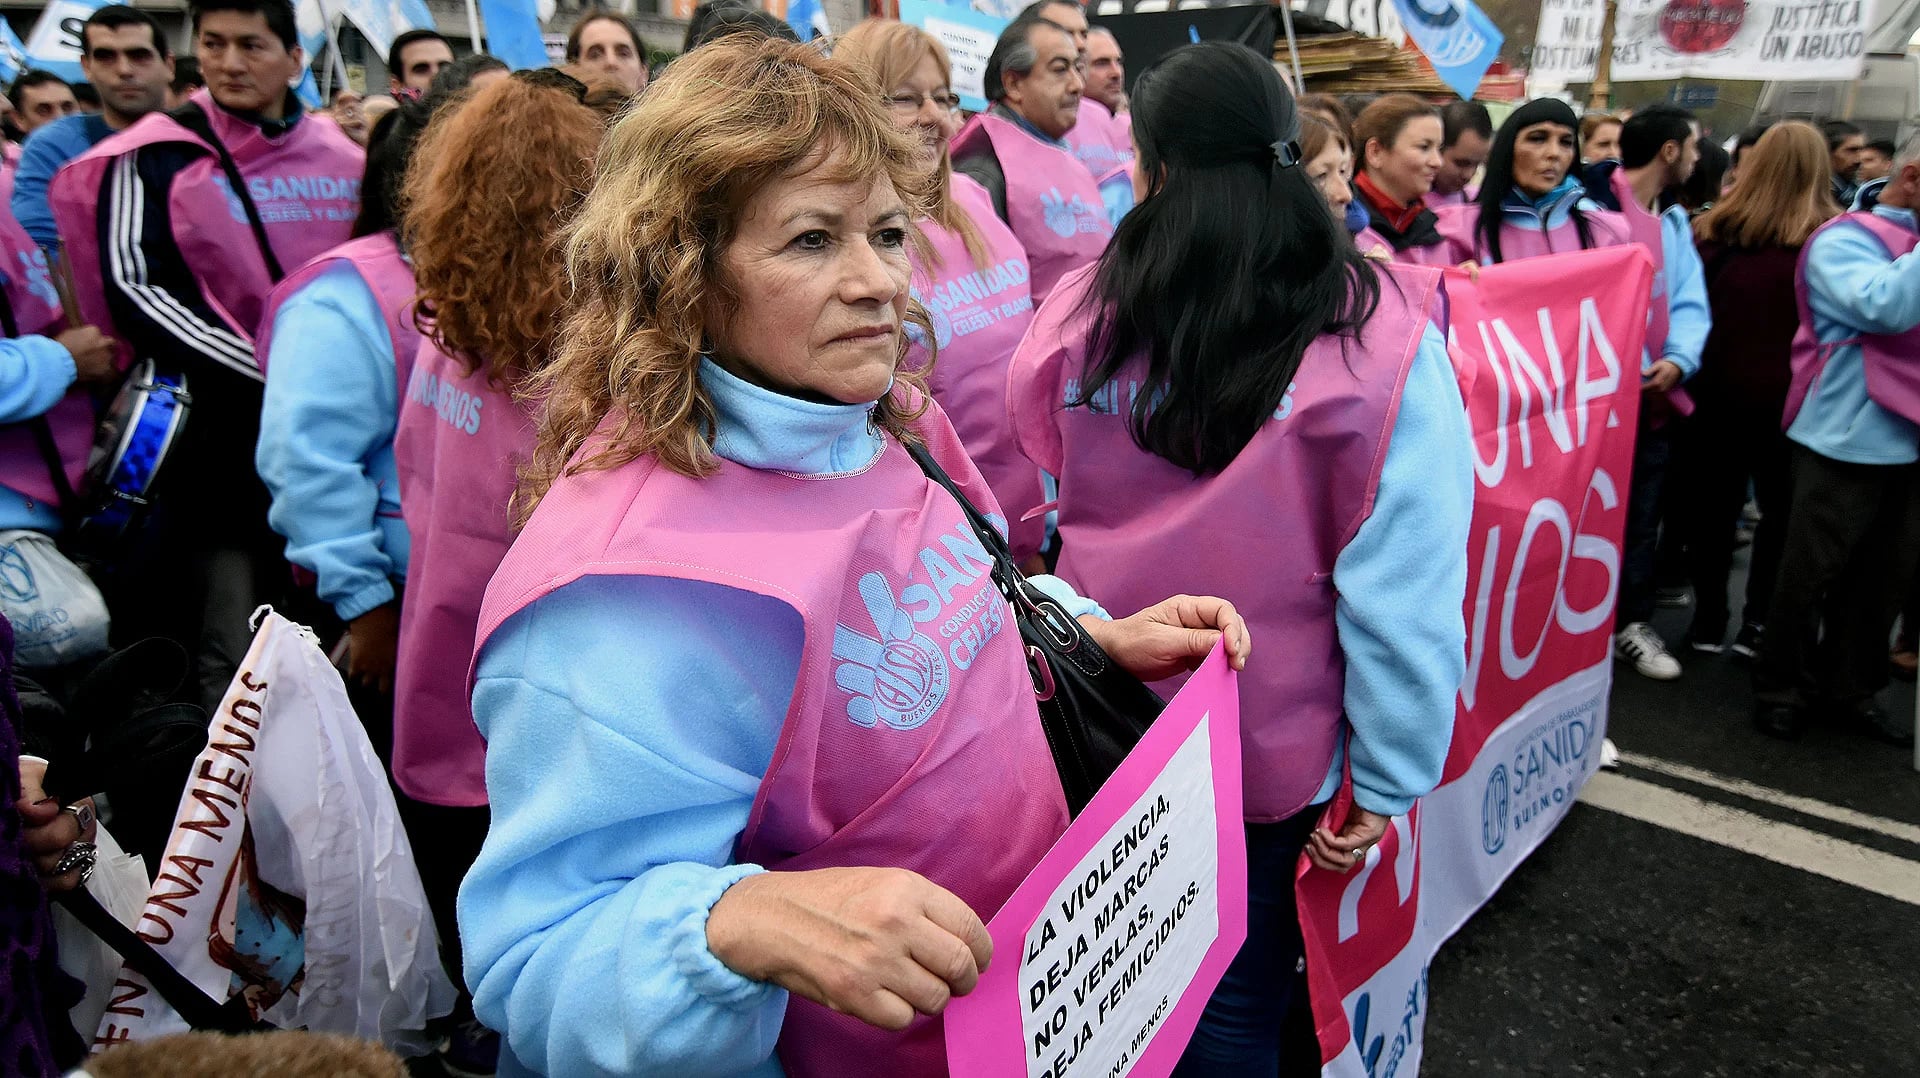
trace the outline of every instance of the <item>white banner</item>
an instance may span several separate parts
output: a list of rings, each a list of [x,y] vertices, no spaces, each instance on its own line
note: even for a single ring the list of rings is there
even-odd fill
[[[1859,77],[1872,24],[1865,0],[1619,0],[1610,79],[1621,82],[1675,79],[1684,77],[1750,80],[1851,80]],[[1593,80],[1604,11],[1604,0],[1543,0],[1531,65],[1533,75],[1567,83]]]

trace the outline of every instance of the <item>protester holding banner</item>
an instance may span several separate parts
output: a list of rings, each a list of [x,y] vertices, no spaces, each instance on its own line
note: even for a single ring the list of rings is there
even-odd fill
[[[1475,203],[1441,211],[1438,228],[1444,242],[1416,253],[1416,260],[1430,265],[1495,264],[1528,257],[1626,243],[1629,238],[1623,219],[1591,201],[1573,169],[1578,156],[1573,109],[1562,102],[1544,98],[1531,101],[1514,111],[1500,128],[1490,150],[1482,185]]]
[[[895,21],[867,20],[835,40],[834,56],[870,75],[885,92],[894,123],[919,138],[926,164],[933,171],[938,195],[931,214],[918,223],[930,246],[929,256],[915,255],[914,291],[930,315],[939,361],[926,374],[929,391],[947,414],[966,449],[1008,516],[1009,540],[1016,560],[1037,557],[1045,537],[1044,519],[1023,519],[1027,511],[1046,501],[1039,472],[1015,445],[1006,410],[1007,365],[1032,316],[1031,272],[1024,249],[1005,223],[995,216],[985,191],[973,179],[952,172],[947,142],[957,125],[958,102],[951,89],[951,64],[944,46],[926,31]],[[921,365],[930,353],[920,344],[910,362]]]
[[[1462,100],[1451,103],[1442,109],[1444,140],[1441,150],[1442,164],[1435,176],[1433,189],[1426,199],[1428,206],[1436,210],[1444,206],[1466,204],[1473,201],[1477,191],[1470,191],[1469,186],[1485,163],[1489,154],[1494,128],[1486,107],[1478,102]]]
[[[117,131],[125,129],[147,114],[164,109],[175,68],[167,36],[150,14],[116,3],[93,12],[80,27],[82,69],[89,81],[103,90],[101,112],[64,117],[38,128],[23,145],[11,201],[13,215],[40,246],[57,251],[60,236],[47,199],[48,185],[60,167]]]
[[[1437,271],[1363,261],[1302,168],[1295,105],[1270,60],[1237,44],[1207,43],[1173,51],[1137,80],[1132,107],[1142,198],[1096,266],[1070,274],[1041,310],[1015,358],[1010,400],[1021,448],[1059,481],[1060,575],[1076,587],[1127,606],[1163,586],[1231,596],[1267,649],[1279,640],[1280,658],[1251,667],[1241,682],[1249,903],[1249,939],[1220,984],[1177,1074],[1273,1074],[1296,1055],[1319,1062],[1312,1036],[1285,1041],[1282,1021],[1304,987],[1293,881],[1302,850],[1318,868],[1346,872],[1441,775],[1465,662],[1465,555],[1473,488],[1471,447],[1458,384],[1433,317],[1440,303]],[[1354,806],[1343,820],[1322,817],[1349,773]],[[1202,557],[1226,535],[1237,536],[1234,556]]]
[[[1794,738],[1814,720],[1897,744],[1912,743],[1913,721],[1886,713],[1875,698],[1887,681],[1887,641],[1915,570],[1914,543],[1920,524],[1920,395],[1912,373],[1920,359],[1920,234],[1914,211],[1920,206],[1920,143],[1908,142],[1873,211],[1844,214],[1815,231],[1800,258],[1797,296],[1801,327],[1794,341],[1792,375],[1785,416],[1791,447],[1791,510],[1755,680],[1757,725],[1769,735]]]
[[[262,402],[262,377],[251,343],[267,294],[283,273],[345,240],[357,215],[364,153],[332,124],[308,122],[289,87],[306,65],[288,0],[205,0],[192,6],[195,48],[213,86],[176,114],[155,113],[95,146],[60,171],[49,189],[81,316],[128,343],[128,357],[146,357],[189,376],[193,418],[182,429],[156,488],[155,533],[121,566],[122,591],[113,616],[130,639],[158,634],[178,640],[195,657],[200,703],[214,711],[252,640],[247,618],[260,603],[285,589],[286,571],[267,521],[268,496],[252,464]]]
[[[1825,145],[1817,128],[1798,122],[1773,126],[1743,158],[1740,183],[1693,225],[1702,258],[1713,323],[1702,354],[1701,372],[1688,385],[1697,410],[1677,431],[1672,473],[1673,541],[1682,546],[1695,609],[1687,639],[1694,651],[1716,652],[1724,646],[1730,616],[1727,591],[1735,547],[1735,528],[1750,485],[1761,516],[1753,540],[1741,620],[1732,644],[1735,653],[1750,660],[1758,653],[1787,531],[1790,445],[1780,425],[1791,375],[1791,346],[1800,323],[1794,290],[1800,251],[1811,234],[1840,211],[1832,202]]]
[[[1039,304],[1062,275],[1097,258],[1113,231],[1100,187],[1063,139],[1077,123],[1083,85],[1079,50],[1067,29],[1027,12],[1005,27],[985,65],[984,84],[989,110],[974,117],[952,142],[953,168],[977,181],[989,194],[995,213],[1008,224],[1030,257],[1033,299]]]
[[[950,995],[969,992],[988,957],[984,923],[1067,826],[1065,801],[1039,721],[1021,642],[961,507],[916,464],[900,440],[917,440],[986,513],[999,510],[943,414],[906,366],[911,221],[931,211],[925,149],[891,122],[866,76],[806,46],[735,36],[679,59],[615,129],[567,244],[573,307],[554,362],[529,389],[544,398],[538,449],[521,490],[532,515],[488,589],[473,674],[473,714],[485,737],[494,826],[461,894],[461,920],[478,1015],[502,1030],[515,1067],[547,1074],[946,1074],[941,1011]],[[1225,633],[1236,667],[1248,653],[1244,625],[1226,602],[1180,597],[1119,621],[1082,621],[1123,667],[1155,679],[1196,663]],[[1078,613],[1093,605],[1042,577]]]
[[[1389,244],[1396,253],[1411,260],[1410,250],[1439,244],[1435,215],[1424,202],[1442,165],[1443,124],[1437,108],[1409,94],[1387,94],[1368,105],[1355,120],[1352,141],[1356,148],[1355,203],[1368,211],[1370,231]]]

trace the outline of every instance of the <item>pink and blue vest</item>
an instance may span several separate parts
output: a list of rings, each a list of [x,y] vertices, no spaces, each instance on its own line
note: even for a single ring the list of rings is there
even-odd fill
[[[413,303],[418,293],[412,267],[400,252],[394,233],[384,231],[346,242],[301,266],[270,291],[256,335],[255,355],[264,375],[270,362],[272,329],[276,314],[285,301],[335,265],[346,264],[363,279],[381,312],[393,346],[397,388],[407,388],[414,359],[420,348],[421,336],[413,317]]]
[[[0,260],[6,294],[19,334],[55,337],[67,328],[44,251],[28,236],[9,212],[0,211]],[[37,443],[31,421],[0,426],[0,483],[32,500],[59,509],[59,498],[51,470]],[[86,469],[95,433],[96,413],[88,391],[77,383],[45,414],[70,488],[78,489]]]
[[[1310,347],[1274,415],[1225,470],[1202,478],[1138,447],[1131,436],[1130,413],[1146,369],[1139,361],[1082,406],[1070,406],[1086,369],[1092,318],[1079,303],[1091,286],[1091,271],[1063,280],[1056,302],[1046,304],[1015,357],[1010,397],[1023,448],[1059,480],[1060,576],[1119,616],[1147,607],[1170,593],[1211,594],[1230,599],[1247,619],[1260,654],[1241,677],[1245,816],[1256,823],[1285,819],[1307,806],[1327,775],[1344,734],[1345,661],[1335,626],[1334,562],[1370,513],[1408,371],[1440,297],[1440,274],[1434,270],[1370,262],[1382,280],[1380,304],[1357,342],[1324,336]],[[1165,694],[1179,687],[1182,677],[1157,686]]]
[[[1031,290],[1035,305],[1042,303],[1058,280],[1069,271],[1096,261],[1113,233],[1097,181],[1071,153],[1041,140],[991,112],[976,115],[952,142],[952,153],[957,159],[988,146],[1005,174],[1007,223],[1025,249],[1032,271]]]
[[[402,395],[394,448],[403,515],[411,539],[406,592],[402,606],[395,689],[393,769],[395,781],[410,797],[436,805],[472,807],[487,804],[484,768],[485,745],[473,721],[467,697],[466,661],[472,654],[485,589],[513,540],[510,504],[520,466],[530,457],[535,436],[531,413],[518,405],[508,390],[491,384],[482,369],[471,372],[424,338]]]
[[[1796,279],[1796,296],[1801,322],[1792,344],[1792,375],[1782,428],[1791,426],[1835,351],[1848,344],[1860,345],[1868,396],[1876,405],[1920,425],[1920,325],[1895,335],[1861,333],[1856,337],[1823,345],[1817,337],[1806,277],[1807,261],[1814,244],[1811,239],[1802,249]],[[1920,248],[1920,236],[1896,223],[1869,212],[1854,212],[1835,217],[1813,235],[1844,224],[1863,228],[1885,247],[1893,260]]]
[[[1124,120],[1114,116],[1103,104],[1090,98],[1081,97],[1076,125],[1062,139],[1099,184],[1130,172],[1134,157],[1131,141],[1130,119]]]
[[[1022,521],[1022,515],[1045,502],[1039,470],[1023,456],[1014,440],[1007,408],[1007,373],[1014,351],[1034,315],[1029,265],[1024,251],[1010,229],[995,216],[988,193],[970,178],[956,172],[951,178],[953,200],[979,232],[988,250],[987,265],[977,266],[962,237],[930,220],[919,223],[933,251],[931,260],[915,259],[914,291],[931,316],[938,353],[928,387],[951,420],[966,449],[1008,515],[1009,541],[1017,561],[1039,552],[1045,536],[1043,520]],[[924,364],[925,350],[917,347],[910,363]]]
[[[85,320],[115,334],[106,297],[107,267],[99,241],[103,187],[111,179],[116,162],[147,146],[174,143],[198,148],[204,153],[177,174],[167,195],[172,236],[186,264],[193,269],[203,297],[235,334],[251,341],[273,283],[240,199],[234,194],[213,147],[166,113],[153,113],[62,166],[49,187],[49,200],[74,280],[76,300]],[[259,128],[219,108],[203,89],[190,98],[205,112],[212,130],[231,154],[258,210],[281,268],[287,272],[348,239],[359,208],[364,151],[332,124],[301,121],[279,139],[268,139]],[[120,257],[137,257],[138,221],[108,222],[110,235],[123,235],[128,247]]]
[[[1412,264],[1448,268],[1470,260],[1485,264],[1490,255],[1477,230],[1481,207],[1475,202],[1439,208],[1436,212],[1437,226],[1443,242],[1426,248],[1415,248],[1403,253]],[[1502,220],[1500,240],[1504,262],[1510,262],[1537,256],[1582,250],[1577,226],[1570,218],[1548,231]],[[1585,210],[1593,247],[1613,246],[1633,241],[1623,215],[1606,210]]]
[[[988,920],[1066,828],[1066,806],[1040,724],[1017,626],[989,575],[988,558],[953,499],[925,477],[906,451],[891,439],[871,467],[835,477],[755,470],[725,460],[706,478],[687,478],[644,458],[613,469],[564,475],[545,496],[488,588],[477,643],[518,611],[569,582],[594,575],[643,575],[718,583],[776,599],[797,611],[805,628],[800,668],[774,753],[735,851],[735,860],[787,871],[859,866],[907,868],[952,891]],[[787,1073],[801,1078],[861,1072],[923,1078],[947,1074],[942,1019],[921,1016],[904,1032],[886,1032],[796,996],[789,999],[778,1051]],[[915,424],[932,454],[983,512],[997,507],[937,405]]]

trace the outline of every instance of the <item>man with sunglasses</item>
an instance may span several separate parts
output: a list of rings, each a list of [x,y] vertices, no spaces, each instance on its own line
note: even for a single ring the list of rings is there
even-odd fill
[[[168,90],[174,76],[174,60],[166,37],[152,16],[128,6],[112,5],[96,10],[81,26],[82,54],[80,62],[87,81],[99,91],[102,109],[98,114],[75,113],[35,129],[24,145],[11,201],[13,214],[34,241],[50,251],[58,247],[58,232],[48,204],[47,187],[60,167],[115,132],[166,106]]]

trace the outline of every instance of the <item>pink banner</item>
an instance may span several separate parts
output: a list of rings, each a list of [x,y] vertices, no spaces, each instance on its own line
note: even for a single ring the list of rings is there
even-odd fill
[[[995,958],[972,994],[952,1001],[945,1013],[949,1066],[954,1075],[1165,1078],[1178,1060],[1210,994],[1245,938],[1247,882],[1242,813],[1238,681],[1218,647],[1155,721],[1147,735],[989,924]]]
[[[1633,245],[1523,260],[1482,270],[1477,283],[1458,270],[1448,270],[1449,341],[1475,439],[1476,502],[1468,550],[1468,674],[1457,701],[1452,744],[1441,787],[1393,823],[1359,868],[1345,875],[1314,869],[1302,858],[1297,887],[1315,1009],[1328,1075],[1386,1078],[1417,1073],[1426,1009],[1426,968],[1434,952],[1557,825],[1598,763],[1611,675],[1611,636],[1640,398],[1639,372],[1653,269],[1643,248]],[[1330,820],[1344,820],[1348,802],[1346,790],[1329,809]]]

